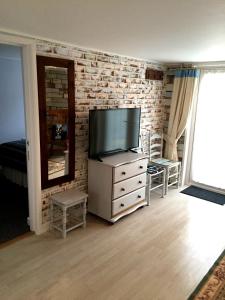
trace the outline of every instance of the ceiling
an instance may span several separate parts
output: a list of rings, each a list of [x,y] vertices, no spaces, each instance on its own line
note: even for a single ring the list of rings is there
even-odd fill
[[[1,0],[0,17],[0,29],[6,29],[40,37],[74,44],[82,47],[106,51],[113,53],[135,57],[165,62],[191,62],[214,61],[225,61],[225,0],[219,0],[110,0],[38,0],[34,1],[26,0]]]

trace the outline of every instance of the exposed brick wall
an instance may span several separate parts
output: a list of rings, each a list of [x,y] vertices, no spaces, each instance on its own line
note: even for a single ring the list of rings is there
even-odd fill
[[[141,107],[141,132],[144,139],[147,139],[147,130],[163,130],[164,105],[163,96],[163,81],[157,81],[145,80],[145,72],[147,67],[163,70],[163,66],[149,62],[100,52],[89,51],[75,47],[65,46],[49,43],[41,41],[37,41],[37,54],[39,55],[59,57],[74,60],[75,66],[75,145],[75,180],[71,182],[58,186],[53,187],[42,191],[43,214],[43,224],[48,220],[48,209],[49,205],[48,200],[49,196],[53,193],[74,187],[81,190],[87,190],[88,123],[89,109],[100,108],[98,109],[129,107]],[[144,151],[148,152],[148,144],[144,140]]]

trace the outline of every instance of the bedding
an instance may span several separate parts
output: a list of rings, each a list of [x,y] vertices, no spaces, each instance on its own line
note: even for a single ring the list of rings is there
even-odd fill
[[[0,165],[3,167],[7,167],[18,170],[19,171],[25,173],[27,172],[26,153],[26,141],[27,140],[24,139],[20,140],[4,143],[0,145]]]
[[[19,140],[0,144],[0,170],[2,175],[9,180],[17,184],[26,188],[27,186],[27,174],[26,151],[26,139],[21,139],[23,140]]]

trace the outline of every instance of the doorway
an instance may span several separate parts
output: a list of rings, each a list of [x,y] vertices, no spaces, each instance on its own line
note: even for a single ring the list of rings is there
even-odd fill
[[[225,81],[225,70],[220,69],[216,70],[212,70],[202,70],[201,74],[201,78],[199,86],[199,93],[196,105],[196,111],[193,137],[192,154],[190,174],[190,178],[191,184],[196,185],[211,190],[222,193],[225,193],[225,182],[224,178],[225,162],[224,154],[225,152],[225,141],[224,137],[225,119],[225,91],[224,87]]]
[[[41,181],[40,158],[40,148],[39,125],[39,114],[38,101],[37,80],[36,57],[36,43],[35,39],[15,35],[6,31],[0,31],[0,44],[12,45],[21,47],[22,51],[23,71],[24,95],[25,104],[26,132],[27,143],[26,146],[28,155],[27,156],[28,183],[29,215],[29,220],[30,230],[36,234],[40,234],[48,230],[48,224],[42,224],[42,213],[41,190]]]
[[[28,185],[27,176],[26,141],[26,130],[23,82],[22,59],[22,48],[18,46],[0,44],[0,103],[1,107],[0,114],[0,189],[2,197],[0,203],[0,243],[8,241],[26,233],[30,230],[28,223],[29,217]]]

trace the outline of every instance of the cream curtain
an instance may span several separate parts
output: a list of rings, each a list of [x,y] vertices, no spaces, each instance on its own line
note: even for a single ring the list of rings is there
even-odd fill
[[[172,160],[178,160],[177,149],[177,143],[182,134],[185,129],[193,98],[196,94],[200,72],[200,70],[194,69],[185,69],[181,70],[177,70],[175,74],[175,78],[174,82],[172,98],[171,104],[169,121],[167,134],[165,136],[166,144],[165,153],[165,157]]]

